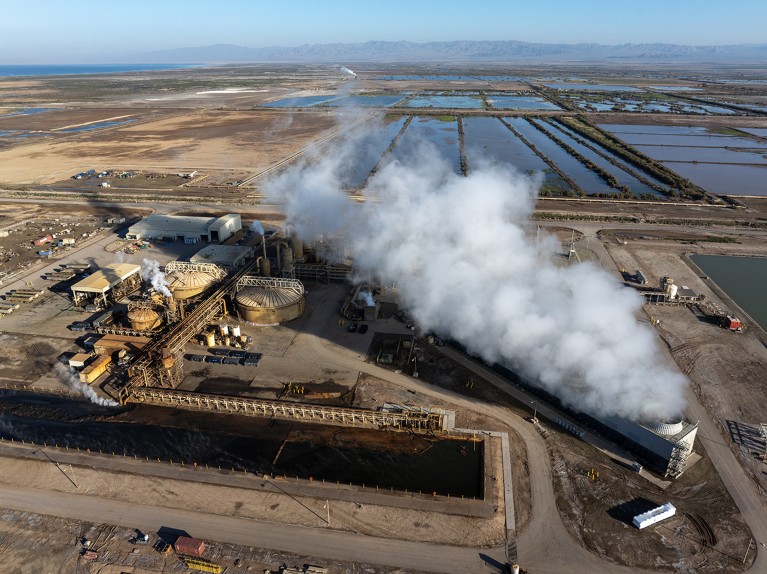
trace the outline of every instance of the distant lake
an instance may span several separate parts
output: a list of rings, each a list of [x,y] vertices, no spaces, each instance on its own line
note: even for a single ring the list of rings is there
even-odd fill
[[[117,73],[140,71],[151,71],[197,67],[197,64],[82,64],[80,65],[0,65],[0,77],[7,76],[39,76],[62,75]]]

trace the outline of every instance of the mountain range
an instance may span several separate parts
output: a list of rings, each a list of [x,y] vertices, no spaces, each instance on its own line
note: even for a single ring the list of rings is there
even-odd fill
[[[405,63],[430,62],[483,62],[492,63],[515,62],[636,62],[640,63],[689,62],[767,62],[767,44],[752,44],[709,46],[690,46],[664,43],[607,45],[591,43],[571,44],[551,44],[514,41],[454,41],[419,43],[407,42],[371,41],[363,43],[310,44],[294,47],[274,47],[256,48],[227,44],[172,49],[132,54],[129,59],[149,63],[202,63],[289,62],[376,62]]]

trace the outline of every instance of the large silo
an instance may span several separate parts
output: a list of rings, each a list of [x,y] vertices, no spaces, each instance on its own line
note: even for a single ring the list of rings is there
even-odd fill
[[[303,313],[305,306],[305,292],[302,283],[297,280],[246,276],[238,280],[235,300],[242,320],[257,324],[276,324],[285,322],[295,319]]]
[[[151,308],[145,307],[136,307],[129,310],[127,316],[132,329],[144,331],[148,331],[154,329],[159,326],[161,322],[160,314]]]
[[[219,267],[213,264],[179,262],[181,261],[171,261],[165,269],[168,288],[176,299],[187,299],[200,294],[225,277],[225,272]]]

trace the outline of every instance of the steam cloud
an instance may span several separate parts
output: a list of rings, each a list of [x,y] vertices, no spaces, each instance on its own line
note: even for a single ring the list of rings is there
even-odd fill
[[[142,279],[150,283],[155,290],[165,296],[170,297],[172,294],[168,287],[169,285],[164,274],[160,268],[160,265],[158,261],[151,259],[145,258],[142,263],[140,272]]]
[[[635,318],[643,303],[639,295],[622,287],[607,273],[591,262],[557,267],[553,258],[562,248],[555,239],[542,232],[538,240],[529,223],[540,181],[503,166],[478,166],[465,177],[456,174],[433,146],[423,143],[401,160],[390,160],[369,180],[364,195],[375,200],[353,205],[340,189],[344,175],[338,168],[348,164],[360,147],[352,141],[322,158],[312,158],[267,184],[267,193],[284,202],[287,221],[304,240],[348,234],[349,249],[360,279],[374,279],[398,285],[399,297],[422,328],[459,341],[471,352],[489,361],[502,363],[579,410],[598,415],[616,415],[636,420],[674,418],[684,407],[684,377],[658,360],[660,354],[655,333]]]
[[[250,227],[252,231],[262,236],[264,236],[265,231],[263,225],[258,220],[254,220]]]
[[[358,294],[358,300],[364,302],[366,306],[375,306],[375,301],[371,292],[364,290],[360,290]]]
[[[358,75],[347,67],[341,67],[341,70],[342,72],[355,77]]]
[[[55,367],[56,372],[62,382],[75,391],[82,395],[92,403],[103,406],[112,407],[119,407],[119,403],[109,399],[101,397],[88,385],[80,381],[77,373],[70,367],[57,363]]]

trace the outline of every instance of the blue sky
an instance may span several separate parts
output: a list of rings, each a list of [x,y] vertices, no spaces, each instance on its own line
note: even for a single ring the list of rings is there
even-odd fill
[[[0,3],[0,63],[58,63],[87,61],[106,62],[111,56],[162,49],[223,43],[257,47],[379,40],[423,42],[457,40],[515,40],[550,43],[598,42],[606,44],[656,42],[695,44],[767,43],[767,0],[646,0],[642,1],[504,0],[387,0],[276,0],[5,0]]]

